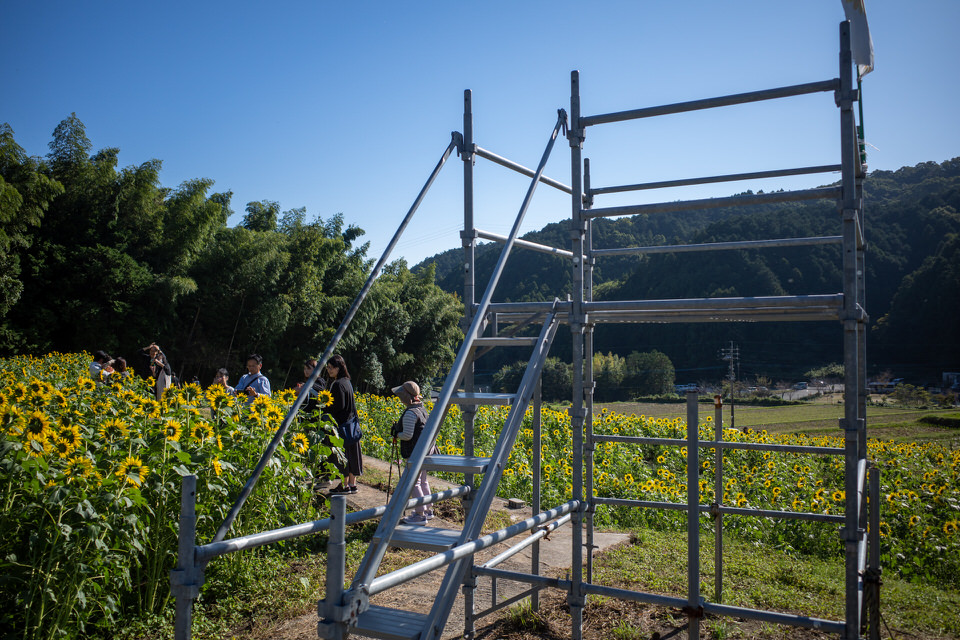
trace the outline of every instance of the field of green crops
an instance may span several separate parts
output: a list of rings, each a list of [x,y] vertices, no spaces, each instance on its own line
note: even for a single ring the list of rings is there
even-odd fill
[[[103,635],[118,621],[170,609],[168,574],[175,561],[181,475],[198,475],[198,540],[209,542],[294,397],[289,389],[244,407],[218,388],[204,390],[192,385],[170,390],[159,403],[150,392],[151,381],[131,376],[100,385],[88,377],[86,353],[0,359],[0,576],[0,596],[12,605],[0,610],[0,628],[25,639]],[[940,443],[902,441],[870,440],[868,453],[881,471],[883,568],[904,578],[960,587],[960,451]],[[723,496],[713,495],[714,455],[707,448],[700,451],[700,500],[750,508],[841,513],[844,498],[842,458],[740,451],[725,454]],[[328,453],[320,434],[309,424],[294,424],[231,531],[231,537],[321,517],[309,483]],[[686,453],[684,448],[603,443],[595,450],[595,484],[598,495],[676,502],[686,499]],[[572,432],[567,412],[545,408],[541,451],[534,451],[530,415],[505,469],[500,495],[531,499],[534,456],[543,460],[543,506],[554,506],[572,495]],[[836,525],[728,516],[723,525],[742,539],[821,557],[838,557],[842,552]],[[398,399],[359,395],[356,401],[365,433],[364,454],[390,458],[389,428],[402,409]],[[681,417],[629,415],[604,410],[595,417],[596,433],[685,438],[686,425]],[[644,527],[680,531],[686,521],[682,512],[602,507],[596,512],[597,525],[618,528]],[[842,447],[837,436],[724,431],[725,440]],[[507,410],[481,406],[476,421],[477,454],[490,454]],[[443,453],[463,453],[462,420],[457,407],[451,408],[437,442]],[[715,426],[708,415],[699,426],[701,439],[712,439]],[[705,532],[713,525],[706,516],[700,521]]]

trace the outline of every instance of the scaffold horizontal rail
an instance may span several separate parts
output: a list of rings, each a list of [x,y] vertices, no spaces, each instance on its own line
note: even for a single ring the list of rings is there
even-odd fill
[[[699,440],[697,445],[701,448],[712,449],[766,451],[772,452],[826,455],[844,455],[845,449],[841,447],[827,447],[792,445],[785,445],[762,443],[707,440]],[[595,434],[592,439],[596,442],[605,442],[644,445],[671,446],[686,446],[687,439],[660,438],[617,435]]]
[[[748,618],[771,623],[816,629],[830,633],[843,633],[846,629],[846,624],[842,622],[770,611],[758,610],[709,602],[705,602],[703,606],[705,612],[724,616]]]
[[[823,187],[812,189],[736,195],[736,196],[676,201],[646,204],[640,204],[582,210],[582,215],[587,219],[645,214],[688,211],[717,208],[825,199],[838,200],[842,195],[842,189],[838,187]]]
[[[720,505],[714,506],[701,504],[697,506],[697,510],[702,513],[709,513],[715,510],[722,514],[785,519],[790,520],[802,520],[833,523],[843,523],[845,517],[840,515],[806,512],[774,510],[767,510]],[[687,511],[688,507],[687,503],[679,503],[659,501],[650,501],[619,498],[595,497],[594,502],[599,505],[622,506],[680,511]]]
[[[603,124],[713,108],[796,96],[814,93],[838,91],[840,87],[839,79],[829,80],[758,91],[705,99],[590,116],[582,116],[579,120],[579,126],[586,127]]]
[[[742,250],[810,246],[819,246],[833,244],[842,244],[843,236],[822,236],[820,237],[786,238],[780,239],[721,242],[680,245],[667,245],[602,249],[593,250],[592,255],[596,257],[623,255],[678,253],[729,250]]]
[[[543,253],[565,257],[573,257],[573,252],[545,245],[524,240],[518,238],[513,242],[516,246],[529,249]],[[476,232],[477,237],[502,243],[504,243],[509,239],[505,236],[477,229]]]
[[[474,150],[477,155],[502,166],[508,168],[528,177],[534,177],[535,173],[534,171],[517,163],[513,162],[479,146],[475,146]],[[568,194],[572,194],[572,188],[560,182],[545,176],[541,176],[539,180],[542,183],[555,188]]]
[[[708,310],[724,311],[737,310],[797,309],[818,307],[827,308],[843,308],[843,294],[815,294],[817,295],[740,297],[728,298],[696,298],[586,302],[583,306],[587,313],[602,311],[639,311]]]
[[[841,165],[833,164],[797,168],[751,172],[704,177],[651,182],[638,184],[591,188],[587,191],[587,195],[599,195],[624,192],[699,185],[746,180],[763,179],[821,173],[837,172],[841,171]]]

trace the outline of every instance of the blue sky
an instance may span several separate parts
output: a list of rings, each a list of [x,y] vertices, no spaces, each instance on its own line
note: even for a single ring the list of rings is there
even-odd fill
[[[456,2],[105,2],[2,0],[3,96],[0,113],[29,155],[46,155],[53,128],[73,111],[83,121],[95,149],[119,147],[122,167],[160,158],[164,187],[197,178],[213,178],[216,191],[233,190],[231,225],[240,221],[247,201],[274,200],[285,210],[305,206],[309,217],[337,214],[366,231],[371,257],[378,257],[456,130],[462,130],[463,90],[473,90],[475,140],[480,146],[532,168],[537,165],[560,107],[569,110],[570,71],[580,70],[582,113],[589,115],[829,79],[838,76],[838,25],[844,15],[840,0],[640,2]],[[837,163],[839,117],[830,95],[818,95],[590,128],[583,152],[591,159],[594,186]],[[876,56],[876,70],[864,79],[864,110],[870,169],[888,169],[960,156],[960,126],[957,122],[960,3],[955,0],[865,0]],[[411,263],[460,244],[462,221],[462,166],[454,155],[394,253]],[[528,180],[480,159],[476,176],[477,227],[503,235],[510,231]],[[836,180],[830,175],[608,196],[596,206],[726,195],[747,189],[804,188]],[[570,217],[569,197],[542,186],[523,225],[524,232]],[[559,140],[546,173],[565,184],[570,182],[569,147]]]

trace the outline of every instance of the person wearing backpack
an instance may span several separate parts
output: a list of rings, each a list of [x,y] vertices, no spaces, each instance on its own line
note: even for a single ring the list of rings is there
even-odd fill
[[[415,448],[429,415],[423,405],[419,386],[414,381],[408,381],[392,389],[393,393],[398,396],[405,406],[404,410],[399,419],[393,424],[392,431],[395,440],[400,439],[400,455],[407,461]],[[415,512],[400,521],[405,524],[424,524],[435,516],[429,505],[421,505],[415,508]],[[412,497],[423,497],[431,494],[426,471],[421,469],[412,493]],[[437,453],[436,447],[432,446],[429,454]]]

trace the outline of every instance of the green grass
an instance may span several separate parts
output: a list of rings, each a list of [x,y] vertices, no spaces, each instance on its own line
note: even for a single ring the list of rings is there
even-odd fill
[[[728,536],[724,540],[724,573],[722,585],[722,603],[735,606],[788,612],[838,621],[844,618],[844,585],[842,560],[814,559],[738,541]],[[685,597],[687,585],[687,548],[686,535],[645,529],[636,531],[632,544],[619,547],[599,556],[595,562],[594,582],[639,591]],[[892,631],[900,630],[924,637],[960,637],[960,618],[955,614],[960,606],[960,592],[940,589],[930,584],[908,582],[884,576],[881,591],[881,615]],[[700,569],[701,595],[715,602],[714,546],[712,533],[701,535]]]

